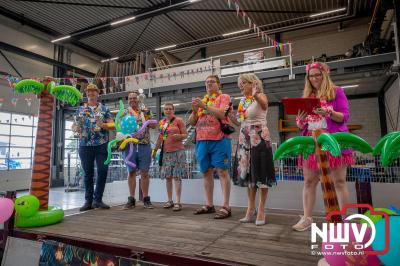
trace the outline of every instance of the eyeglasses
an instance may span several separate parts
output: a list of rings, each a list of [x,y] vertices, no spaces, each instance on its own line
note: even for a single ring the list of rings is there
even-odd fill
[[[312,75],[310,75],[307,77],[310,79],[317,79],[322,77],[322,74],[320,73]]]
[[[164,108],[164,110],[175,110],[172,108]]]
[[[204,83],[209,84],[214,84],[218,82],[215,80],[208,80]]]

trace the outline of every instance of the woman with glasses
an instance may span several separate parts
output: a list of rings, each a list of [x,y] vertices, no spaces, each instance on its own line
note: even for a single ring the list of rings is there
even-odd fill
[[[349,108],[348,101],[343,89],[334,85],[329,75],[329,68],[326,64],[317,62],[306,65],[306,70],[305,85],[303,93],[303,97],[315,97],[320,99],[320,108],[315,109],[314,114],[307,114],[303,112],[299,112],[296,118],[296,123],[301,131],[301,135],[306,136],[311,136],[314,129],[321,129],[326,132],[330,133],[341,132],[348,132],[347,123],[349,119]],[[320,180],[320,175],[315,154],[312,154],[306,159],[299,157],[299,164],[303,169],[304,178],[303,195],[303,202],[304,214],[296,225],[292,228],[297,231],[304,231],[311,227],[313,221],[312,216],[312,211],[314,206],[316,194],[316,188]],[[337,157],[333,157],[329,152],[327,153],[331,170],[331,175],[337,193],[339,204],[341,208],[348,202],[349,193],[346,181],[346,175],[347,167],[353,163],[353,159],[351,150],[343,150],[341,156]]]
[[[235,118],[231,111],[229,114],[230,118],[236,125],[240,126],[238,154],[238,169],[233,169],[238,172],[238,177],[234,183],[247,188],[248,202],[247,211],[245,217],[239,220],[242,223],[254,223],[257,225],[265,225],[265,205],[267,197],[268,189],[276,185],[275,172],[274,168],[270,134],[267,125],[267,119],[268,101],[267,97],[263,92],[263,87],[262,82],[256,75],[252,74],[241,74],[238,79],[238,85],[243,96],[239,104],[236,116]],[[260,192],[259,201],[256,209],[256,198],[257,190]]]
[[[180,211],[182,208],[181,201],[182,178],[187,177],[186,158],[184,148],[182,141],[187,137],[187,132],[186,127],[182,119],[175,116],[174,104],[170,103],[165,103],[164,108],[164,112],[165,118],[159,121],[160,134],[152,155],[155,160],[157,150],[161,148],[160,162],[161,161],[160,175],[162,179],[166,179],[166,184],[168,200],[163,207],[167,209],[172,208],[173,211]],[[176,202],[174,203],[172,199],[172,194],[173,188],[172,179],[174,179],[176,196]]]
[[[214,219],[223,219],[231,216],[231,209],[229,203],[231,184],[229,173],[231,158],[231,139],[221,131],[221,122],[230,122],[225,116],[225,111],[230,103],[230,96],[221,92],[220,87],[221,86],[219,76],[212,75],[206,78],[206,93],[202,99],[196,98],[192,100],[192,113],[189,119],[191,125],[196,126],[196,157],[200,166],[200,170],[204,176],[204,185],[206,200],[206,205],[196,210],[194,214],[201,214],[216,213]],[[214,179],[213,178],[214,168],[217,172],[220,180],[223,196],[223,207],[216,212],[213,202]]]

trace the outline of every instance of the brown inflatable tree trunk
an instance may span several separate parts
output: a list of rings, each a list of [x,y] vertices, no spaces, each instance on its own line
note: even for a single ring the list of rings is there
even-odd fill
[[[38,122],[34,155],[32,170],[32,176],[30,193],[35,196],[40,200],[40,210],[48,210],[48,205],[49,185],[51,170],[51,150],[53,118],[54,98],[46,89],[38,96],[40,100],[39,111],[39,118]],[[44,86],[48,86],[46,82]]]
[[[340,208],[338,202],[336,191],[333,183],[329,175],[330,169],[328,157],[325,151],[323,151],[317,142],[317,139],[322,132],[320,129],[318,129],[313,131],[313,136],[315,144],[315,153],[319,167],[321,170],[321,181],[320,179],[321,184],[324,201],[325,209],[327,214],[333,211],[340,211]],[[331,222],[342,222],[342,217],[339,215],[331,215]]]

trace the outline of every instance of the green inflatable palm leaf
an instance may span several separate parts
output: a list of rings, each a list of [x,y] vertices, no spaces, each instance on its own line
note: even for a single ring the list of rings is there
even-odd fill
[[[339,144],[333,136],[327,133],[323,133],[317,138],[317,142],[319,146],[320,145],[322,150],[325,151],[329,151],[332,155],[336,157],[341,155],[341,149]]]
[[[395,136],[400,135],[400,133],[399,131],[395,131],[387,134],[379,140],[375,147],[374,146],[373,155],[376,156],[382,153],[382,149],[384,145],[388,139]]]
[[[15,90],[19,93],[25,94],[26,93],[33,93],[37,95],[38,95],[43,92],[46,88],[45,88],[44,84],[38,81],[29,79],[25,79],[27,80],[22,80],[18,82],[15,86]]]
[[[341,150],[349,149],[350,148],[358,151],[365,154],[372,152],[372,147],[363,139],[351,133],[345,132],[337,132],[330,135],[340,144]]]
[[[381,153],[381,164],[384,166],[389,166],[392,162],[394,160],[400,157],[400,135],[393,135],[387,139],[383,146]]]
[[[302,157],[308,158],[308,156],[314,152],[314,142],[312,137],[302,136],[298,136],[290,139],[281,144],[275,152],[273,160],[278,160],[289,157],[294,156],[301,154],[304,156]]]

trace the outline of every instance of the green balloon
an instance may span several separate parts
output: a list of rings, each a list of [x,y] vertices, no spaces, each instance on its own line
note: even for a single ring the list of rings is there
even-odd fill
[[[28,217],[32,216],[38,212],[40,205],[38,198],[32,195],[25,195],[16,199],[15,204],[15,209],[18,216],[24,217]]]
[[[367,211],[363,214],[372,220],[371,221],[375,224],[377,223],[382,219],[383,219],[381,215],[372,215],[370,212],[370,210]],[[375,211],[383,212],[389,215],[396,215],[397,213],[389,209],[385,208],[374,208],[374,212]],[[361,223],[362,224],[366,223],[369,227],[369,225],[366,220],[362,220]]]

